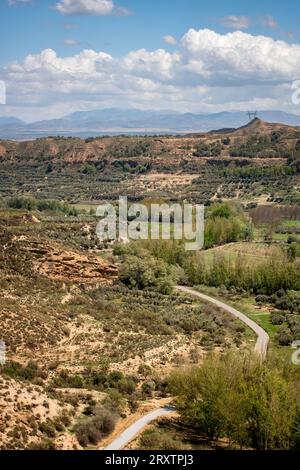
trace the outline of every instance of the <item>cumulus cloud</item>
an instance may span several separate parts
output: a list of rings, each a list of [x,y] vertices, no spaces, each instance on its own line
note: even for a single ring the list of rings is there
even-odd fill
[[[159,49],[153,52],[150,52],[144,49],[141,49],[136,51],[131,52],[120,61],[119,65],[124,72],[139,76],[145,78],[150,78],[162,81],[172,81],[176,72],[176,68],[180,61],[180,56],[177,54],[171,54],[163,49]]]
[[[280,81],[293,80],[298,73],[300,62],[300,45],[297,44],[291,45],[283,41],[276,41],[269,37],[263,36],[256,36],[238,31],[224,35],[206,29],[198,31],[191,29],[184,35],[182,42],[183,50],[188,64],[195,63],[194,72],[207,77],[213,82],[221,80],[225,84],[233,80],[241,84],[252,81],[252,83],[267,82],[274,83]]]
[[[113,0],[62,0],[56,4],[55,8],[58,12],[64,15],[93,15],[104,16],[114,14],[128,14],[129,12],[124,8],[118,6],[114,4]]]
[[[220,19],[221,24],[227,27],[237,29],[247,29],[250,25],[251,21],[249,17],[245,16],[240,16],[230,15],[224,17]]]
[[[35,106],[35,114],[39,113],[48,115],[50,108],[58,114],[64,109],[68,110],[112,106],[135,106],[141,108],[169,108],[187,111],[214,111],[226,109],[278,108],[287,109],[291,104],[290,82],[298,78],[300,66],[300,45],[278,41],[266,36],[255,36],[239,31],[223,34],[206,29],[200,30],[190,29],[182,38],[174,52],[163,49],[152,51],[141,49],[132,51],[122,57],[114,57],[104,52],[85,49],[78,54],[61,57],[52,49],[47,49],[37,54],[28,55],[22,62],[10,63],[0,71],[0,78],[7,83],[8,103],[12,110],[28,109],[28,114]]]
[[[106,53],[100,52],[96,52],[92,50],[84,50],[79,54],[72,56],[63,58],[59,58],[54,50],[50,49],[45,49],[40,54],[32,55],[28,55],[23,62],[20,64],[16,62],[12,64],[8,67],[9,72],[16,74],[23,73],[25,79],[27,74],[46,72],[49,74],[49,79],[64,73],[78,74],[83,73],[92,73],[96,71],[97,67],[104,65],[105,61],[111,61],[112,57]]]

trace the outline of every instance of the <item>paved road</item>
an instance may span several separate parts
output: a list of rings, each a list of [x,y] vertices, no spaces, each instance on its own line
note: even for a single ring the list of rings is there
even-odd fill
[[[193,289],[186,287],[181,286],[177,286],[176,289],[180,291],[199,298],[215,305],[234,316],[244,323],[254,331],[258,338],[255,347],[255,351],[258,353],[262,360],[265,360],[267,353],[268,346],[270,338],[268,334],[256,323],[244,314],[232,307],[214,298],[201,293]]]
[[[265,360],[269,342],[269,336],[259,325],[242,313],[230,306],[212,297],[208,296],[188,287],[178,286],[175,289],[213,304],[237,318],[254,331],[258,338],[255,347],[255,351],[258,353],[262,360]],[[146,426],[160,417],[165,416],[174,412],[173,407],[162,407],[164,408],[159,408],[146,415],[141,418],[128,428],[116,439],[108,446],[104,450],[121,450],[139,434]]]
[[[149,424],[159,418],[170,414],[174,412],[174,408],[165,406],[165,407],[159,408],[149,413],[141,418],[128,428],[116,439],[108,446],[104,450],[121,450],[130,442]]]

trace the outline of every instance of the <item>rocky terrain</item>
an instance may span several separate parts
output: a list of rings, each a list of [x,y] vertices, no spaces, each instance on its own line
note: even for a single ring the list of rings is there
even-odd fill
[[[116,420],[129,418],[132,413],[144,408],[153,395],[159,400],[166,396],[164,378],[173,367],[182,363],[189,364],[199,360],[210,349],[223,349],[234,341],[247,347],[247,341],[241,342],[241,332],[239,324],[226,315],[219,319],[217,310],[205,306],[198,302],[194,304],[176,295],[166,295],[153,291],[130,290],[118,280],[118,259],[106,250],[88,249],[96,224],[95,218],[84,214],[79,217],[65,216],[63,222],[60,213],[17,210],[2,210],[0,214],[0,305],[1,341],[5,342],[7,362],[0,369],[0,449],[43,448],[71,449],[90,446],[94,439],[85,441],[83,429],[74,434],[84,417],[114,415]],[[214,331],[214,336],[208,336],[206,331]],[[101,442],[101,433],[94,441]]]

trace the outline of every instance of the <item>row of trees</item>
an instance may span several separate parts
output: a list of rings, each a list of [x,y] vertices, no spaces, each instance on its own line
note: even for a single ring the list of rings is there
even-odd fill
[[[189,283],[194,284],[204,284],[217,287],[224,286],[228,288],[233,286],[257,294],[266,294],[270,295],[282,289],[285,291],[300,289],[300,275],[299,262],[291,260],[285,253],[278,249],[274,253],[274,257],[267,257],[261,261],[250,261],[246,256],[240,255],[233,257],[219,253],[214,256],[212,260],[207,260],[203,254],[195,254],[189,261],[185,263],[184,268]]]
[[[255,180],[260,179],[275,178],[294,175],[295,169],[289,166],[276,165],[272,166],[265,167],[253,166],[243,167],[233,166],[229,166],[224,168],[220,172],[221,176],[229,177],[235,180]]]
[[[205,252],[197,252],[187,253],[181,243],[169,241],[145,241],[125,246],[119,246],[115,247],[115,254],[122,255],[123,263],[120,269],[120,279],[126,284],[132,287],[145,288],[157,288],[162,292],[168,293],[176,282],[186,283],[192,285],[198,285],[203,284],[216,287],[224,286],[228,288],[234,286],[243,290],[257,294],[271,295],[281,290],[285,292],[300,290],[300,276],[299,261],[293,259],[280,248],[274,248],[273,255],[256,260],[251,259],[244,255],[225,254],[218,252],[212,257],[206,256]]]
[[[261,205],[257,207],[250,210],[250,216],[254,224],[257,226],[268,224],[278,224],[284,220],[292,220],[296,221],[300,219],[300,205],[286,206],[275,206]]]
[[[30,197],[14,196],[6,201],[6,205],[8,208],[15,209],[33,211],[37,210],[41,212],[44,211],[48,211],[61,212],[69,216],[77,216],[78,212],[75,207],[73,207],[66,203],[53,200],[38,200]]]
[[[122,256],[123,264],[120,270],[120,278],[124,283],[133,287],[144,288],[158,287],[161,292],[169,292],[175,282],[184,282],[194,285],[204,284],[216,287],[224,286],[228,288],[234,286],[253,293],[271,295],[281,290],[287,291],[298,290],[300,286],[300,268],[297,253],[293,251],[294,245],[290,244],[287,250],[280,247],[274,247],[271,256],[259,257],[255,258],[236,253],[224,253],[217,251],[212,255],[207,255],[205,251],[197,252],[186,252],[182,241],[152,241],[148,240],[115,247],[114,254]],[[208,248],[242,240],[251,241],[253,236],[252,225],[246,217],[240,206],[224,203],[212,205],[206,212],[205,231],[205,240],[204,247]],[[267,208],[261,207],[250,212],[254,223],[259,225],[263,219],[266,224],[269,220]],[[291,208],[289,212],[270,208],[271,216],[278,222],[280,218],[288,215],[292,218],[299,214],[297,208]]]

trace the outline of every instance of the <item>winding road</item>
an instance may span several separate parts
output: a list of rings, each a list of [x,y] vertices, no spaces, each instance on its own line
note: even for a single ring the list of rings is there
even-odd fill
[[[255,347],[255,351],[263,362],[266,358],[269,341],[270,339],[268,334],[257,324],[244,314],[232,307],[214,298],[188,287],[180,286],[176,286],[176,290],[213,304],[216,306],[232,315],[238,319],[253,330],[257,336],[257,339]],[[106,451],[117,450],[121,450],[129,443],[149,424],[159,418],[174,413],[174,409],[170,406],[164,406],[166,407],[161,407],[147,414],[139,419],[129,427],[117,438],[109,445],[105,449]]]
[[[263,362],[266,358],[268,346],[270,339],[268,335],[265,330],[252,320],[244,314],[232,307],[214,298],[190,288],[181,286],[177,286],[176,289],[177,290],[201,299],[205,301],[213,304],[225,311],[229,313],[241,321],[253,330],[257,336],[257,341],[255,347],[255,351],[261,358]]]
[[[159,408],[153,411],[142,417],[133,424],[128,428],[116,439],[108,446],[104,449],[107,451],[112,450],[121,450],[130,442],[149,424],[159,418],[170,414],[174,413],[174,409],[170,406],[164,406],[166,407]]]

